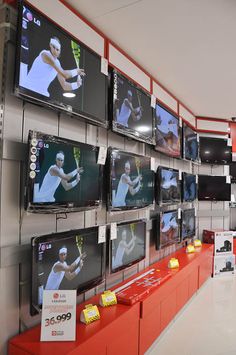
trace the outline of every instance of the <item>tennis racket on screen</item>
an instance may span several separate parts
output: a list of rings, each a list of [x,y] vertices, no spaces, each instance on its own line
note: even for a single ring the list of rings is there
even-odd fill
[[[71,39],[71,44],[72,52],[77,66],[79,69],[80,60],[81,50],[80,52],[80,47],[77,43],[72,40]]]
[[[80,148],[77,147],[73,147],[73,153],[76,164],[77,169],[79,167],[80,159],[81,155]],[[80,168],[79,169],[79,173],[83,173],[83,171],[84,171],[82,167]]]
[[[83,237],[79,235],[76,235],[76,245],[78,249],[80,257],[82,255],[83,247]]]

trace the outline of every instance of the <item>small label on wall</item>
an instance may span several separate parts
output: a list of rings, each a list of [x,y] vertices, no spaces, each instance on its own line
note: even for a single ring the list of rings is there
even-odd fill
[[[107,242],[106,241],[106,225],[102,225],[104,226],[99,226],[98,233],[98,244],[103,243]]]
[[[229,176],[226,176],[226,182],[227,184],[231,184],[231,176],[227,175]]]
[[[179,117],[179,126],[182,127],[182,119],[183,118]]]
[[[232,146],[232,140],[233,139],[229,138],[227,140],[227,146]]]
[[[156,97],[153,95],[151,95],[151,107],[155,109],[156,105]]]
[[[117,224],[115,223],[111,223],[110,226],[110,240],[114,240],[117,239]]]
[[[99,149],[99,151],[97,163],[103,165],[105,164],[107,155],[107,147],[103,146],[100,146]]]
[[[181,208],[178,208],[178,219],[181,219]]]
[[[102,73],[107,76],[108,76],[108,60],[106,58],[102,57],[101,58],[101,73]]]

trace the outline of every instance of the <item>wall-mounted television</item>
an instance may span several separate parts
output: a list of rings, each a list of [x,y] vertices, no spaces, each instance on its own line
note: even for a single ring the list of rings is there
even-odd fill
[[[153,109],[151,106],[151,99],[150,95],[133,82],[129,80],[115,69],[114,69],[111,76],[112,98],[111,97],[112,125],[113,132],[114,131],[141,141],[151,144],[155,144],[154,133],[154,122]]]
[[[181,201],[181,186],[179,178],[179,172],[178,170],[159,166],[157,170],[156,179],[156,199],[157,203],[162,204],[166,204],[177,203]]]
[[[17,57],[16,58],[15,94],[25,99],[46,106],[64,111],[71,114],[83,117],[98,125],[107,126],[108,94],[107,96],[108,81],[107,76],[101,73],[101,57],[88,48],[78,40],[58,27],[55,23],[23,1],[21,0],[19,9]]]
[[[228,145],[228,139],[221,138],[201,137],[200,138],[200,159],[202,163],[217,164],[222,164],[220,165],[229,164],[232,160],[232,147]]]
[[[84,291],[95,286],[103,281],[105,274],[105,243],[98,244],[98,227],[93,227],[85,229],[75,230],[36,237],[32,238],[32,290],[31,314],[36,314],[40,309],[42,304],[43,290],[65,290],[76,289],[79,294]]]
[[[156,220],[157,224],[156,248],[158,249],[163,248],[168,246],[179,242],[180,240],[180,230],[178,216],[178,210],[170,210],[172,211],[161,212],[159,218]]]
[[[190,202],[195,200],[197,196],[197,188],[196,179],[196,175],[185,173],[187,172],[183,172],[182,175],[182,200],[185,202]]]
[[[111,273],[117,272],[130,266],[144,259],[146,254],[146,222],[141,220],[135,221],[120,223],[117,226],[117,238],[110,241],[110,269]]]
[[[197,133],[189,126],[185,123],[183,123],[183,158],[193,161],[198,161],[199,159],[199,137]]]
[[[101,205],[102,195],[102,188],[101,188],[103,173],[103,166],[97,163],[98,153],[99,147],[77,142],[62,138],[30,130],[28,144],[28,164],[26,184],[26,191],[25,208],[29,211],[34,212],[47,213],[68,212],[96,208]]]
[[[108,182],[109,190],[107,195],[108,199],[108,209],[115,211],[133,209],[143,208],[153,204],[155,175],[153,171],[151,171],[150,158],[122,151],[111,147],[108,152],[108,175],[109,179]]]
[[[157,103],[155,110],[155,117],[156,139],[156,143],[155,148],[156,150],[173,157],[181,157],[181,131],[179,122],[179,118],[174,114],[163,106]]]
[[[192,238],[195,236],[196,232],[196,224],[195,209],[193,208],[191,209],[182,210],[181,229],[181,239],[184,240],[188,238]]]
[[[198,200],[215,201],[230,201],[231,199],[231,184],[226,182],[227,178],[226,176],[216,176],[202,175],[198,175]]]

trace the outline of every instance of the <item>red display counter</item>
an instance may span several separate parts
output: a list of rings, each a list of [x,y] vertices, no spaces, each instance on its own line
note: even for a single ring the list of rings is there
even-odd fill
[[[178,258],[180,266],[177,270],[170,270],[171,276],[164,280],[159,286],[150,289],[150,293],[131,306],[120,304],[107,308],[99,307],[101,319],[87,326],[77,321],[76,332],[76,342],[40,342],[40,326],[31,329],[11,339],[9,343],[9,355],[18,355],[35,354],[46,355],[54,353],[58,355],[71,354],[77,354],[81,355],[85,354],[114,355],[132,355],[143,354],[151,345],[176,314],[184,305],[211,274],[212,270],[213,245],[208,245],[203,245],[195,254],[186,254],[185,249],[182,249],[135,275],[133,278],[153,268],[164,272],[168,272],[167,264],[170,258],[174,257]],[[98,304],[99,297],[96,296],[85,303]],[[77,307],[77,319],[79,319],[79,314],[86,304],[82,304]],[[133,279],[129,278],[125,283]]]

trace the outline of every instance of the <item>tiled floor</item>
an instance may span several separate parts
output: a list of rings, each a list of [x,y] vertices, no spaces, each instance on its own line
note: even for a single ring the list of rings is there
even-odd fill
[[[236,277],[232,276],[226,276],[224,277],[211,279],[200,289],[198,293],[190,302],[182,312],[170,326],[166,332],[156,341],[146,353],[146,355],[236,355]]]

